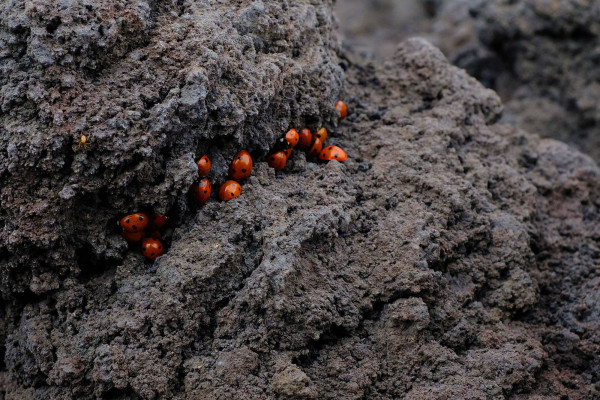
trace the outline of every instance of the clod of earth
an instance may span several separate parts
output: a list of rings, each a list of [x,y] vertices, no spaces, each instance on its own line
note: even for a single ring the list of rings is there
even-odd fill
[[[446,60],[439,50],[420,38],[401,43],[394,57],[382,64],[366,63],[340,48],[330,2],[159,2],[80,3],[58,10],[51,1],[38,1],[31,7],[0,6],[0,42],[5,43],[0,78],[0,294],[0,398],[249,399],[597,398],[600,379],[599,259],[600,169],[590,158],[562,144],[498,123],[503,107],[498,96]],[[263,159],[288,127],[329,128],[335,143],[352,155],[345,163],[312,163],[299,151],[281,175],[261,161],[255,165],[238,201],[208,202],[198,210],[186,196],[197,176],[197,156],[211,154],[211,181],[224,182],[237,149],[245,149]],[[162,233],[170,240],[169,251],[150,264],[131,251],[114,225],[126,210],[152,210],[170,218]],[[84,132],[95,139],[88,151],[77,151],[72,139]],[[343,97],[353,112],[343,121],[331,105]]]

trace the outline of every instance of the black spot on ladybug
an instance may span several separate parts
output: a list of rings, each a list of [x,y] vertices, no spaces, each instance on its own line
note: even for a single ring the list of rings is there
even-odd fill
[[[144,217],[143,219],[143,216],[138,216],[139,220],[142,221],[143,221]]]
[[[126,219],[125,222],[128,223],[131,221],[128,219]]]
[[[237,159],[242,160],[243,160],[243,157],[240,157]]]
[[[338,156],[338,154],[333,155],[335,156],[336,159]]]
[[[131,227],[135,230],[137,230],[137,226],[135,225],[134,225]]]
[[[154,256],[156,254],[153,252],[152,251],[151,256]]]
[[[246,169],[242,169],[242,171],[244,174],[247,170]]]
[[[231,195],[234,196],[235,195],[234,192],[231,192]]]
[[[159,250],[162,249],[162,246],[159,246],[158,248]]]
[[[207,190],[204,190],[204,193],[207,193]]]

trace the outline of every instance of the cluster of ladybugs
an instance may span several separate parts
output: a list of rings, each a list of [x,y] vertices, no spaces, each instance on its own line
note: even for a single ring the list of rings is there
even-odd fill
[[[321,128],[313,135],[309,129],[305,128],[298,133],[296,129],[291,129],[275,144],[273,152],[266,157],[268,165],[278,171],[284,169],[294,148],[305,150],[310,157],[318,156],[322,160],[336,160],[342,162],[347,160],[347,154],[338,146],[324,146],[328,134],[326,128]],[[219,191],[219,198],[225,202],[239,196],[242,192],[242,188],[239,182],[245,180],[250,176],[253,165],[252,156],[244,149],[235,156],[230,166],[229,179],[221,185]],[[202,205],[206,203],[211,194],[212,186],[207,177],[211,167],[211,162],[207,155],[203,155],[197,163],[199,175],[202,179],[192,185],[190,192],[196,203]],[[335,107],[340,112],[340,119],[346,118],[348,112],[346,104],[339,100]]]
[[[167,217],[163,215],[154,214],[150,217],[144,213],[136,213],[124,217],[119,221],[122,231],[122,236],[128,243],[137,243],[142,242],[142,254],[147,258],[153,260],[166,252],[162,243],[162,237],[160,230],[166,223]]]
[[[305,150],[310,158],[318,156],[321,160],[335,160],[342,162],[347,161],[347,155],[344,150],[337,146],[324,146],[328,134],[326,128],[321,128],[313,135],[309,129],[305,128],[298,132],[294,129],[289,130],[285,135],[277,141],[272,152],[266,158],[268,165],[278,171],[284,169],[294,148]],[[150,218],[144,213],[136,213],[122,218],[119,223],[123,230],[122,236],[130,243],[136,243],[142,241],[142,253],[146,258],[153,260],[165,252],[159,230],[164,224],[167,217],[155,214]],[[253,166],[252,156],[244,149],[234,157],[229,169],[229,179],[220,186],[219,193],[219,198],[225,202],[238,197],[242,192],[241,182],[250,176]],[[207,155],[203,155],[197,163],[198,173],[201,179],[193,184],[190,190],[193,200],[199,205],[204,205],[211,196],[212,186],[207,176],[211,168],[211,161]],[[348,110],[344,102],[338,101],[335,106],[340,115],[340,119],[347,118]]]

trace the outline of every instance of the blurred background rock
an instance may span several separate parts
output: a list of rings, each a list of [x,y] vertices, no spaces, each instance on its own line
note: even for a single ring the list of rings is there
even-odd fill
[[[499,93],[506,107],[502,121],[516,124],[531,132],[564,141],[593,157],[596,161],[600,160],[600,132],[598,126],[600,115],[600,73],[597,67],[600,54],[598,45],[600,13],[600,2],[588,0],[523,0],[519,1],[497,0],[349,0],[338,2],[336,10],[341,28],[346,38],[345,45],[368,57],[383,59],[393,54],[395,46],[403,39],[414,35],[425,37],[439,47],[454,64],[465,69],[484,84]]]

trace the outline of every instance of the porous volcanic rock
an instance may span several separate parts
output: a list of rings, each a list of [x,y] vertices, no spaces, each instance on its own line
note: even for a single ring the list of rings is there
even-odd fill
[[[441,0],[432,27],[433,36],[439,38],[438,44],[453,62],[463,68],[500,94],[506,106],[506,122],[511,121],[527,131],[562,140],[591,155],[596,161],[600,163],[600,84],[600,74],[597,67],[600,55],[597,44],[600,37],[600,3],[594,1],[562,0],[543,1],[535,0],[512,1],[502,0],[485,1]]]
[[[160,151],[165,173],[153,175],[152,153],[123,161],[134,150],[109,156],[125,138],[115,126],[105,130],[117,137],[98,141],[86,150],[75,149],[76,136],[69,136],[68,146],[44,154],[50,159],[71,152],[71,166],[90,159],[114,162],[95,171],[57,170],[52,180],[38,164],[2,174],[3,193],[28,193],[19,184],[45,181],[71,202],[46,201],[65,225],[52,227],[63,242],[38,243],[25,254],[22,243],[1,242],[12,261],[1,269],[5,298],[0,319],[1,332],[0,395],[7,399],[160,399],[407,399],[594,398],[600,377],[598,304],[600,169],[590,158],[559,142],[529,134],[514,126],[498,124],[503,108],[499,96],[447,61],[440,51],[422,39],[402,42],[395,56],[382,65],[366,64],[347,53],[335,53],[335,45],[317,41],[334,37],[329,6],[300,0],[294,13],[283,3],[263,15],[268,20],[296,16],[303,10],[323,10],[313,50],[330,61],[311,57],[315,79],[300,87],[277,86],[282,82],[263,81],[277,91],[252,119],[262,127],[233,133],[215,122],[163,134],[179,113],[179,100],[147,117],[158,130],[145,131],[150,143],[164,140],[172,146]],[[269,142],[289,126],[318,125],[323,121],[330,130],[328,141],[347,150],[349,161],[322,163],[295,151],[286,169],[275,174],[259,157],[240,197],[225,203],[211,199],[203,208],[192,208],[183,192],[196,175],[192,161],[206,148],[217,162],[215,179],[223,177],[227,159],[244,145],[260,156]],[[170,210],[170,249],[151,264],[134,248],[128,249],[114,228],[115,217],[140,206]],[[3,203],[4,232],[22,220],[32,224],[44,214],[24,196],[20,209]],[[155,9],[141,19],[155,17],[152,33],[186,22],[202,25],[203,11],[194,19],[173,11],[163,26]],[[286,95],[290,90],[313,95],[314,112],[291,112],[278,120],[271,107],[312,107]],[[337,126],[327,93],[332,97],[345,86],[351,115]],[[104,71],[123,65],[113,80],[142,68],[126,57]],[[77,68],[107,64],[121,53],[116,49]],[[135,178],[121,188],[109,174],[113,168]],[[61,246],[73,245],[72,269],[60,269],[67,254]],[[235,19],[241,9],[230,6],[213,18]],[[72,190],[57,183],[63,175],[80,180]],[[258,90],[209,80],[221,90]],[[24,150],[44,144],[23,133]],[[113,249],[114,259],[94,258],[100,248]],[[23,104],[4,116],[16,119],[27,106]],[[328,70],[337,86],[321,86]],[[189,42],[173,40],[171,50],[184,49]],[[44,274],[36,274],[34,260],[45,265]],[[284,58],[294,42],[280,43]],[[72,68],[54,65],[56,77]],[[61,256],[45,258],[44,248]],[[118,83],[106,83],[105,90],[116,90]],[[216,9],[232,3],[213,2]],[[233,52],[231,62],[244,55]],[[176,7],[199,7],[200,2]],[[27,254],[33,265],[22,263]]]
[[[488,87],[498,92],[505,105],[504,121],[512,123],[530,132],[564,141],[590,155],[600,163],[600,78],[598,70],[600,27],[600,2],[588,0],[519,0],[408,0],[404,1],[380,0],[369,2],[358,0],[339,2],[336,9],[339,13],[343,32],[349,37],[344,41],[353,48],[379,58],[386,58],[394,46],[408,36],[417,35],[426,37],[439,47],[454,64],[465,69]],[[359,15],[354,11],[362,7]]]
[[[303,123],[315,127],[335,116],[334,104],[345,84],[336,53],[338,42],[332,27],[331,2],[193,1],[156,2],[123,0],[112,2],[76,0],[58,5],[50,1],[9,1],[0,6],[0,217],[0,292],[3,298],[30,292],[39,295],[55,289],[55,283],[69,276],[85,274],[122,262],[126,248],[114,225],[118,217],[140,210],[169,211],[174,221],[188,212],[186,205],[177,203],[196,177],[194,161],[206,152],[213,158],[213,178],[222,179],[227,171],[227,160],[243,147],[257,156],[264,155],[280,132]],[[78,146],[82,134],[88,138],[88,147]]]

